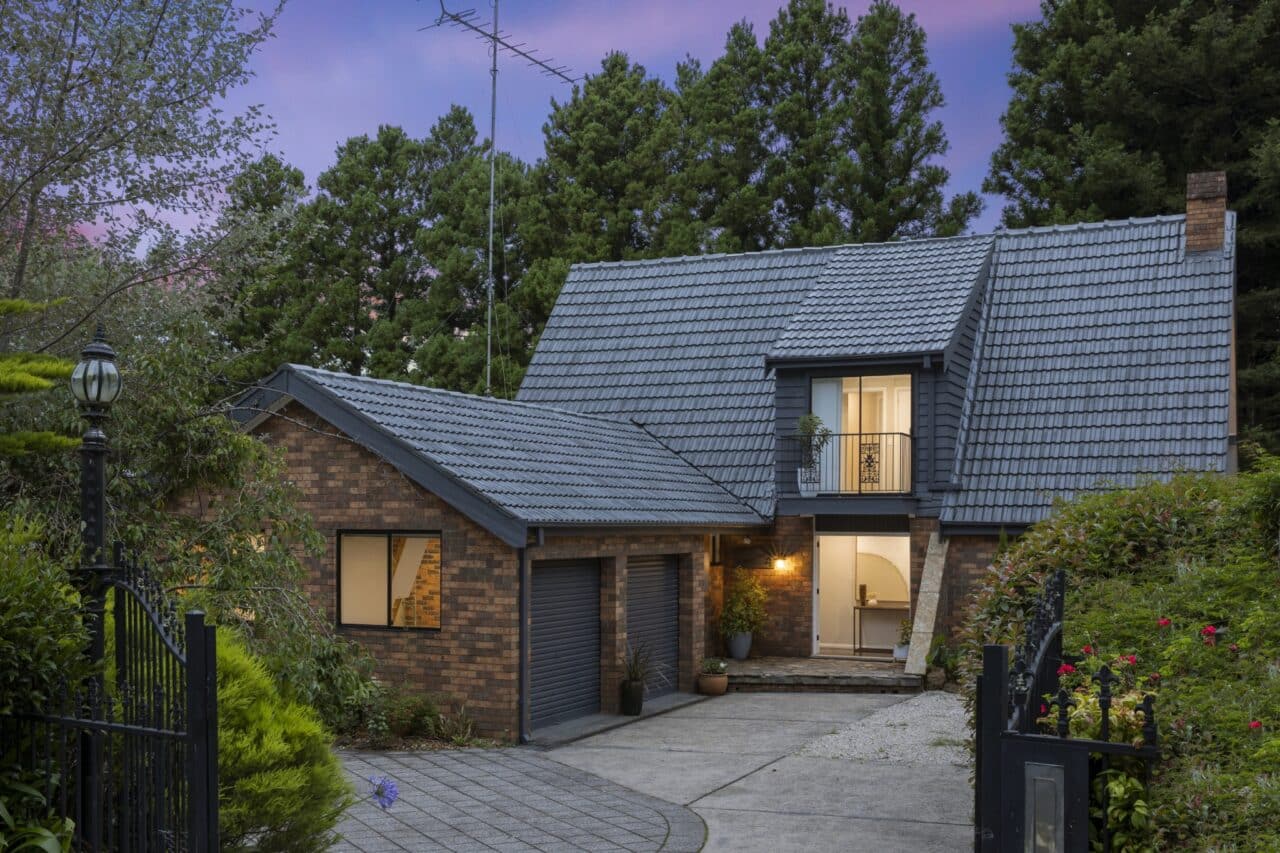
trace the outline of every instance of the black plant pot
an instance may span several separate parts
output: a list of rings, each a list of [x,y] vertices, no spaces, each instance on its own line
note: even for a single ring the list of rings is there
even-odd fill
[[[620,686],[620,706],[622,715],[639,716],[642,709],[644,693],[644,682],[638,682],[624,681]]]

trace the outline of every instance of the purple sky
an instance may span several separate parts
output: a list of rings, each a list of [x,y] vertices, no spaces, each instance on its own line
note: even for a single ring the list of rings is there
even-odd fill
[[[489,104],[486,44],[454,28],[417,31],[438,16],[438,0],[374,0],[359,4],[343,0],[295,0],[284,9],[275,34],[252,63],[257,78],[231,98],[232,105],[262,103],[279,127],[272,147],[305,173],[310,184],[333,162],[335,147],[350,136],[374,132],[379,124],[396,124],[421,137],[452,102],[468,107],[487,136]],[[617,48],[669,82],[677,61],[690,54],[708,64],[720,53],[726,32],[734,22],[746,17],[762,40],[781,0],[628,0],[506,0],[501,4],[500,28],[547,56],[571,67],[575,75],[597,71],[603,54]],[[952,173],[951,191],[978,190],[991,152],[1000,139],[999,117],[1008,99],[1007,74],[1012,39],[1009,23],[1038,17],[1038,0],[902,0],[902,6],[915,14],[928,33],[930,56],[948,103],[940,114],[952,147],[944,163]],[[545,77],[505,54],[499,62],[498,146],[532,162],[542,153],[542,127],[553,97],[563,101],[570,93],[569,85]],[[991,196],[975,230],[988,230],[998,223],[999,199]],[[474,8],[485,21],[491,13],[490,0],[449,0],[449,9]],[[868,3],[839,3],[855,18]]]

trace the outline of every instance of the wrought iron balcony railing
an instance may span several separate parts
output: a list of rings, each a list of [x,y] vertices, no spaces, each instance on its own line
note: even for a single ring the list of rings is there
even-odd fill
[[[815,452],[806,440],[793,437],[783,440],[781,465],[784,472],[795,469],[795,482],[802,497],[824,494],[878,494],[909,493],[911,489],[912,452],[910,435],[901,433],[843,433],[831,435],[825,445]]]

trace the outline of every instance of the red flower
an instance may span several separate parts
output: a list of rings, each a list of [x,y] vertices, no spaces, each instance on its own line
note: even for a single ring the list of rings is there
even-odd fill
[[[1209,637],[1214,637],[1217,632],[1217,627],[1211,624],[1203,627],[1200,632],[1202,636]]]
[[[1040,706],[1040,715],[1044,715],[1048,713],[1048,706],[1043,703]]]
[[[1160,680],[1161,676],[1159,672],[1153,672],[1147,677],[1151,681],[1156,681]]]
[[[1229,646],[1229,650],[1232,652],[1238,652],[1240,647],[1235,643],[1231,643]]]
[[[1162,617],[1157,620],[1158,626],[1162,628],[1169,627],[1171,623],[1170,619],[1166,617]]]
[[[1137,656],[1131,654],[1124,659],[1131,665],[1136,665],[1137,661]]]
[[[1065,663],[1058,668],[1057,673],[1060,677],[1061,676],[1073,673],[1077,670],[1073,665]]]
[[[1095,652],[1092,646],[1087,644],[1082,647],[1081,651],[1087,655],[1091,655]]]
[[[1249,724],[1249,728],[1253,730],[1261,729],[1262,725],[1261,721],[1257,720],[1252,720]]]

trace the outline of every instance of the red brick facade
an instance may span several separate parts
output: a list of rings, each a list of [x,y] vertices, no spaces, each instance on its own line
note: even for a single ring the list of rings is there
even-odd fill
[[[756,573],[768,592],[767,610],[770,621],[761,635],[753,637],[752,656],[771,655],[809,657],[812,651],[813,623],[813,519],[809,517],[779,517],[771,530],[746,534],[726,534],[722,536],[722,565],[713,584],[718,593],[708,606],[709,646],[724,654],[724,641],[716,630],[725,587],[731,582],[733,571],[740,566]],[[787,562],[783,570],[774,569],[774,561],[780,558]]]
[[[255,430],[258,435],[284,450],[289,477],[302,493],[301,504],[326,540],[324,555],[307,559],[306,591],[315,606],[336,621],[337,585],[337,536],[339,531],[439,531],[441,535],[440,628],[435,630],[341,626],[339,631],[367,648],[376,661],[378,678],[404,689],[441,693],[464,705],[482,734],[512,741],[519,736],[519,552],[407,478],[390,465],[293,404]],[[525,559],[594,558],[601,559],[602,709],[616,712],[626,638],[626,559],[635,555],[677,555],[680,569],[680,690],[693,690],[698,667],[705,651],[708,538],[700,533],[633,532],[547,537],[543,545],[529,544]]]
[[[969,602],[979,581],[991,563],[999,543],[998,536],[957,535],[949,537],[947,562],[939,605],[937,632],[953,636],[963,624]]]

